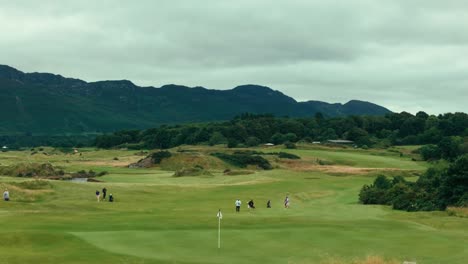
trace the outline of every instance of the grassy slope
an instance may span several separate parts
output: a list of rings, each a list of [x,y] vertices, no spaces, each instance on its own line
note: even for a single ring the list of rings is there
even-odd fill
[[[10,164],[23,158],[41,162],[47,160],[71,170],[82,169],[108,170],[110,174],[101,178],[107,183],[88,183],[52,182],[52,192],[38,193],[25,193],[33,198],[15,202],[15,192],[11,189],[13,202],[0,202],[0,223],[2,227],[0,243],[0,263],[258,263],[315,263],[332,259],[348,260],[373,255],[401,260],[415,260],[419,263],[463,263],[468,256],[465,245],[468,238],[468,222],[466,218],[450,217],[444,212],[412,213],[393,211],[383,206],[365,206],[357,204],[357,194],[361,186],[373,180],[367,176],[334,177],[314,170],[305,172],[281,170],[266,171],[244,176],[225,176],[215,172],[215,177],[197,178],[193,177],[171,178],[172,172],[155,169],[145,170],[114,167],[122,162],[139,160],[131,151],[92,151],[79,155],[31,156],[25,152],[0,153],[0,164]],[[426,166],[392,154],[376,156],[374,152],[333,151],[328,149],[291,150],[301,156],[322,158],[340,164],[344,161],[352,166],[420,169]],[[115,203],[95,202],[94,191],[104,186],[117,197]],[[222,250],[216,248],[217,208],[223,209]],[[233,203],[236,198],[241,198],[244,204],[239,215],[234,212]],[[291,198],[291,209],[282,209],[282,201],[287,193]],[[258,208],[254,211],[248,211],[245,205],[250,198],[255,200]],[[10,186],[8,182],[24,179],[2,177],[0,187]],[[266,209],[264,205],[269,198],[274,208]],[[113,157],[119,157],[119,161],[112,161]]]

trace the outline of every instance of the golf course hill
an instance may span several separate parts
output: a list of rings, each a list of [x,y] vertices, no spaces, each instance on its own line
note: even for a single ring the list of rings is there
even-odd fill
[[[0,65],[0,102],[2,109],[0,116],[0,135],[9,135],[21,133],[52,135],[66,133],[74,134],[111,132],[124,129],[142,129],[169,124],[228,120],[242,113],[271,114],[278,116],[303,117],[320,113],[327,117],[354,115],[383,115],[391,112],[387,108],[368,102],[352,100],[345,104],[314,101],[299,102],[277,90],[257,85],[243,85],[227,90],[215,90],[202,87],[189,87],[178,85],[165,85],[159,88],[151,87],[140,87],[127,80],[89,82],[50,73],[25,73],[5,65]],[[311,98],[318,91],[311,91]]]

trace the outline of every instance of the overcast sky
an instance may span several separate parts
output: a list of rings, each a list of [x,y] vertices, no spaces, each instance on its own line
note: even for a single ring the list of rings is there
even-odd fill
[[[0,0],[0,64],[6,64],[27,72],[50,72],[89,81],[116,79],[128,79],[141,86],[160,86],[171,83],[192,86],[202,86],[212,89],[229,89],[242,84],[258,84],[268,86],[300,101],[313,100],[344,103],[352,99],[366,100],[382,105],[393,111],[406,111],[414,113],[421,110],[434,114],[459,111],[468,112],[468,1],[432,0],[336,0],[304,1],[218,0],[187,1],[143,0],[134,1],[100,0],[55,1],[49,0]]]

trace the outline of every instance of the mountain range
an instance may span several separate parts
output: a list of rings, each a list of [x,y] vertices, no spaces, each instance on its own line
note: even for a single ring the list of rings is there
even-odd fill
[[[33,134],[99,133],[125,129],[140,129],[154,127],[164,124],[216,121],[228,120],[241,113],[272,114],[278,116],[303,117],[312,116],[318,112],[330,117],[349,115],[383,115],[391,112],[384,107],[368,102],[352,100],[344,104],[336,103],[332,104],[319,101],[298,102],[292,98],[280,92],[264,86],[254,85],[241,85],[229,90],[214,90],[201,87],[189,87],[177,85],[165,85],[159,88],[151,87],[140,87],[127,80],[89,82],[50,73],[25,73],[6,65],[0,65],[0,134],[35,133]]]

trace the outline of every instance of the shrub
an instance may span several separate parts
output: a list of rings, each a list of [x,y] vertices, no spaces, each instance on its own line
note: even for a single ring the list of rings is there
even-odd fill
[[[98,173],[94,172],[96,171],[90,170],[88,172],[85,170],[81,170],[77,172],[72,174],[72,177],[77,178],[92,178],[98,176],[103,176],[107,174],[109,172],[105,171],[103,171]]]
[[[296,149],[296,145],[294,143],[287,141],[289,142],[285,142],[284,144],[287,149]]]
[[[229,148],[233,148],[237,147],[239,143],[238,142],[237,140],[230,138],[229,137],[227,147]]]
[[[259,145],[260,143],[260,139],[256,138],[258,137],[248,137],[246,141],[246,145],[249,147],[253,147]]]
[[[159,151],[152,154],[151,155],[152,162],[155,164],[160,164],[163,159],[169,158],[173,155],[168,151]]]
[[[441,152],[438,146],[434,145],[426,145],[418,149],[420,151],[418,151],[421,156],[423,159],[424,160],[436,160],[441,158]]]
[[[300,159],[300,157],[296,155],[289,153],[283,152],[279,152],[278,155],[279,158],[292,159]]]
[[[249,165],[254,165],[258,167],[267,170],[273,169],[272,168],[271,164],[267,160],[262,157],[257,155],[241,154],[231,154],[233,155],[222,153],[213,153],[210,155],[212,155],[222,160],[235,166],[241,167],[244,168]]]
[[[103,176],[108,174],[108,172],[106,171],[102,171],[100,172],[95,176]]]

